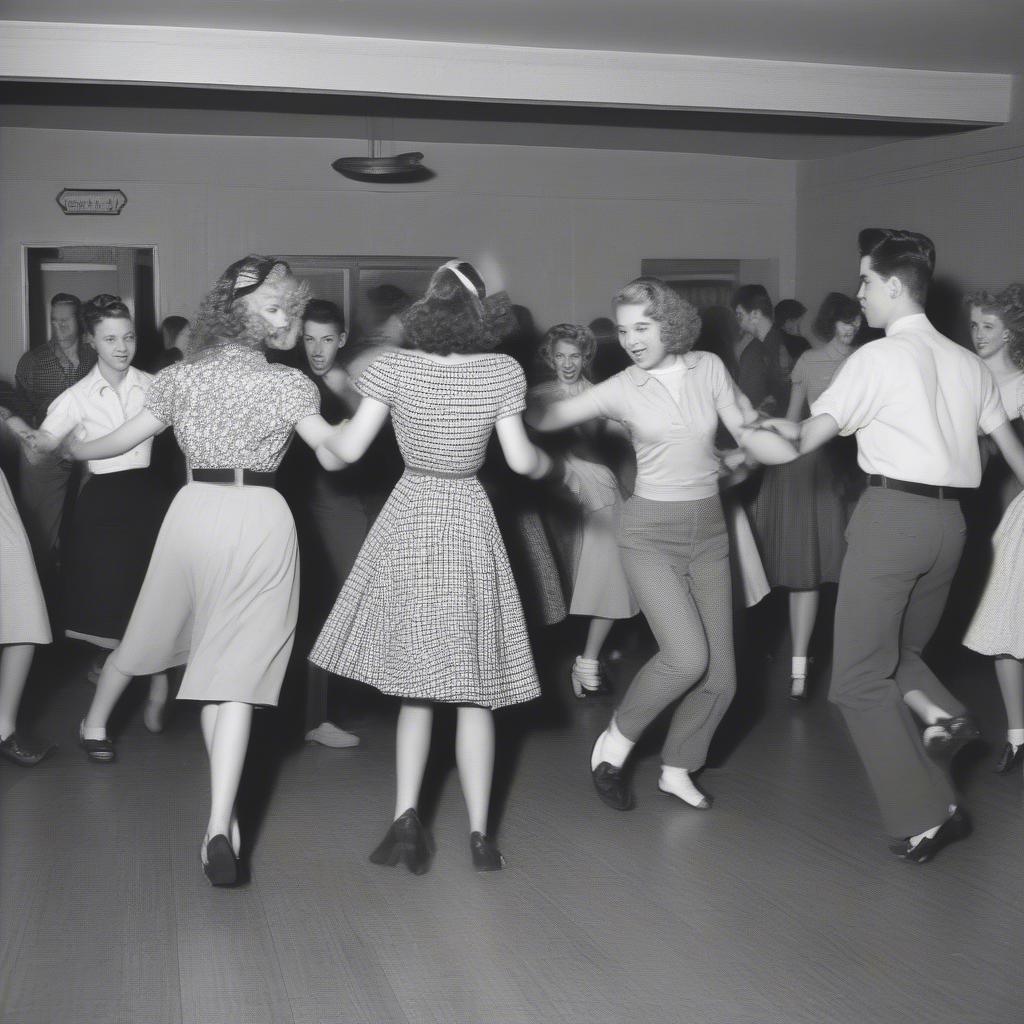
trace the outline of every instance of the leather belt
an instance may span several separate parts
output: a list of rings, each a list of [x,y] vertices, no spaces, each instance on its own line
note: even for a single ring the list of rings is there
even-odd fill
[[[476,471],[462,473],[448,472],[407,465],[405,468],[409,475],[430,477],[442,479],[468,479],[476,476]]]
[[[253,486],[274,487],[276,474],[272,472],[260,472],[247,469],[233,468],[188,468],[188,480],[196,482],[243,486]]]
[[[877,474],[868,474],[867,479],[868,486],[874,486],[918,495],[946,500],[957,500],[965,496],[972,489],[943,486],[939,486],[900,480]]]

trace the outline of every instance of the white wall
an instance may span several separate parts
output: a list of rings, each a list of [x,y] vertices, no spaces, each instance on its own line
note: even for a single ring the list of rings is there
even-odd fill
[[[936,281],[952,284],[955,289],[1001,288],[1011,281],[1024,281],[1024,79],[1016,80],[1013,119],[1007,126],[942,138],[899,143],[863,151],[844,157],[803,162],[798,171],[798,295],[812,310],[829,289],[854,293],[857,286],[857,231],[866,226],[892,226],[925,232],[937,245]]]
[[[434,180],[414,186],[371,186],[342,179],[329,165],[338,155],[365,153],[365,141],[78,132],[15,128],[0,130],[0,287],[5,300],[0,310],[0,377],[10,378],[24,345],[22,245],[56,243],[157,245],[160,315],[189,312],[225,265],[248,252],[427,256],[496,254],[514,300],[531,308],[539,325],[605,315],[612,291],[638,273],[643,258],[776,259],[781,293],[792,294],[796,270],[796,168],[792,162],[709,155],[465,145],[431,145],[425,162],[438,173]],[[129,197],[125,210],[117,217],[68,217],[54,201],[62,187],[119,187]]]

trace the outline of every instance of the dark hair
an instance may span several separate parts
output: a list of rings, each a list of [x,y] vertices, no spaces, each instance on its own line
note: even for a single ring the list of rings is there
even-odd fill
[[[267,271],[257,287],[269,281],[273,282],[291,280],[294,284],[284,300],[290,317],[300,317],[308,301],[308,285],[293,281],[289,265],[285,261],[261,256],[249,256],[232,264],[222,273],[213,287],[202,299],[193,322],[193,337],[190,358],[196,358],[209,349],[232,344],[240,344],[250,348],[260,349],[264,347],[264,331],[251,317],[245,304],[246,294],[257,289],[248,289],[240,296],[236,295],[239,273],[257,264],[261,274],[263,269]],[[269,269],[264,266],[269,262],[273,264]]]
[[[843,293],[835,292],[829,292],[823,300],[812,326],[813,333],[826,342],[834,337],[836,325],[840,323],[849,324],[862,317],[862,312],[858,301]]]
[[[618,344],[618,337],[616,325],[613,320],[607,317],[598,317],[591,321],[588,326],[598,345],[607,344]]]
[[[177,315],[169,315],[162,320],[160,327],[160,331],[166,348],[174,347],[180,334],[190,325],[188,319],[183,316]]]
[[[740,287],[735,291],[732,300],[732,309],[739,307],[748,313],[759,312],[768,320],[773,320],[774,311],[770,297],[766,288],[759,284],[748,284]]]
[[[126,319],[131,321],[132,317],[128,308],[119,296],[102,293],[87,301],[82,308],[82,318],[87,332],[92,336],[97,325],[105,319]]]
[[[367,307],[372,316],[374,326],[378,326],[386,322],[391,316],[399,315],[411,306],[412,298],[401,288],[391,283],[384,283],[367,289],[366,294]],[[344,319],[339,322],[344,329]],[[320,319],[314,322],[325,322]]]
[[[1024,369],[1024,284],[1012,284],[996,295],[984,290],[972,293],[965,298],[965,305],[971,308],[978,308],[983,312],[997,316],[1009,334],[1007,348],[1014,364],[1020,369]]]
[[[701,328],[700,316],[692,305],[680,296],[668,285],[659,279],[651,277],[641,277],[632,281],[616,294],[612,303],[614,309],[622,305],[643,305],[647,316],[662,325],[662,340],[668,352],[685,353],[693,347]]]
[[[310,322],[325,325],[335,325],[341,333],[345,331],[345,320],[344,313],[336,303],[328,300],[313,298],[307,303],[302,315],[303,322]]]
[[[51,310],[54,305],[64,304],[74,306],[76,313],[76,317],[81,315],[82,304],[80,299],[76,296],[69,293],[57,293],[51,298],[50,302]]]
[[[402,321],[406,343],[422,351],[439,354],[484,352],[495,348],[499,342],[501,333],[497,328],[497,321],[508,319],[511,309],[508,297],[501,293],[486,305],[476,291],[472,291],[446,266],[442,266],[433,274],[424,296],[405,311]]]
[[[578,348],[582,357],[582,364],[584,371],[592,363],[596,350],[597,342],[591,330],[583,325],[564,323],[553,326],[546,331],[539,347],[539,354],[547,365],[554,368],[554,347],[561,342],[566,342]]]
[[[701,312],[702,327],[694,349],[713,353],[719,357],[731,375],[736,378],[738,371],[734,345],[739,332],[734,312],[723,306],[709,306]]]
[[[869,258],[871,268],[884,280],[896,276],[901,281],[912,299],[919,303],[924,303],[935,265],[935,246],[931,239],[921,233],[891,228],[866,228],[859,233],[858,240],[860,256]]]
[[[781,328],[787,321],[798,319],[806,313],[807,309],[802,303],[795,299],[789,298],[780,300],[775,306],[774,313],[774,323]]]

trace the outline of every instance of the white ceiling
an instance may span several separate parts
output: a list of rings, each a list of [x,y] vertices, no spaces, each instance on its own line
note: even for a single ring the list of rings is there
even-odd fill
[[[2,0],[0,17],[15,20],[192,26],[569,48],[671,53],[954,71],[1017,73],[1024,70],[1024,0]]]

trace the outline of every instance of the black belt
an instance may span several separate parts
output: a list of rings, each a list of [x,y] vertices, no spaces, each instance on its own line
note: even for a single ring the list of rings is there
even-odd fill
[[[900,480],[876,474],[868,474],[867,479],[868,486],[875,486],[922,496],[948,500],[957,500],[965,496],[972,489],[943,486],[938,486]]]
[[[189,479],[196,482],[235,485],[274,487],[276,474],[272,472],[260,472],[247,469],[223,468],[190,468],[188,471]]]

